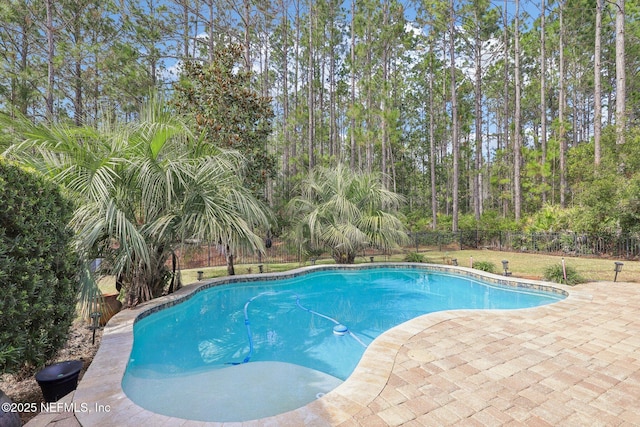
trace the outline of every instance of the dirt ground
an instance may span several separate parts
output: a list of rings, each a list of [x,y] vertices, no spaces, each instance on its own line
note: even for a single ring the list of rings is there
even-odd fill
[[[69,338],[65,346],[60,350],[55,358],[49,362],[51,364],[62,361],[71,360],[83,360],[83,367],[80,374],[81,379],[93,358],[98,349],[102,333],[102,329],[96,330],[95,339],[95,344],[92,344],[92,339],[93,331],[89,328],[89,324],[83,321],[76,321],[71,328]],[[14,375],[7,374],[0,376],[0,387],[15,403],[36,403],[39,408],[40,403],[44,401],[41,390],[35,379],[35,372],[31,372]],[[37,415],[37,413],[28,412],[19,414],[24,424]]]

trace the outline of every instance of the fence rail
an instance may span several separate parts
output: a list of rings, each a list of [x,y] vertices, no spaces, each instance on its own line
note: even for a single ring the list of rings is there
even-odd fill
[[[571,256],[602,257],[632,260],[640,259],[640,235],[624,234],[597,235],[582,233],[565,232],[559,233],[545,233],[539,232],[531,233],[500,231],[473,230],[453,232],[422,232],[410,234],[411,243],[397,251],[391,251],[387,248],[369,248],[358,256],[368,262],[371,256],[383,260],[393,254],[404,254],[412,252],[445,251],[453,251],[467,249],[487,249],[510,252],[521,252],[542,253]],[[234,255],[234,263],[239,264],[252,264],[301,262],[309,260],[311,256],[305,254],[295,245],[282,239],[273,237],[264,257],[247,251],[237,251]],[[179,255],[181,268],[194,268],[220,266],[226,265],[226,255],[223,246],[213,243],[196,245],[185,245]],[[313,257],[318,259],[331,258],[328,252]]]

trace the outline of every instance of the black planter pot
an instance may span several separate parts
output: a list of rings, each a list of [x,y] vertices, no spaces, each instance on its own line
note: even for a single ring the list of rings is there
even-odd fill
[[[78,381],[79,374],[84,362],[78,360],[61,362],[47,366],[36,374],[35,377],[42,391],[45,401],[50,402],[54,402],[76,389]]]

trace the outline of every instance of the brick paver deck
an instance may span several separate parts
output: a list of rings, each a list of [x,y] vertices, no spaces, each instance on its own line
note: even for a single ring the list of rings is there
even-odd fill
[[[521,425],[532,426],[640,425],[640,285],[629,283],[595,283],[579,286],[566,301],[539,308],[505,312],[462,312],[442,313],[429,316],[432,324],[410,337],[402,344],[393,360],[393,367],[383,390],[349,421],[341,422],[341,426],[374,425],[438,426],[459,424],[473,426]]]
[[[442,426],[449,425],[482,426],[640,426],[640,285],[634,283],[598,282],[565,289],[571,293],[567,299],[551,305],[530,309],[506,311],[474,311],[464,310],[429,314],[394,328],[372,343],[352,376],[332,392],[300,409],[273,417],[244,423],[225,423],[224,426],[401,426]],[[73,397],[75,403],[97,402],[110,407],[112,412],[76,412],[76,418],[60,417],[58,427],[82,424],[86,426],[160,425],[177,426],[219,426],[223,424],[195,422],[153,414],[137,406],[122,393],[120,382],[131,344],[125,331],[137,311],[131,311],[129,318],[116,322],[105,331],[100,351]]]

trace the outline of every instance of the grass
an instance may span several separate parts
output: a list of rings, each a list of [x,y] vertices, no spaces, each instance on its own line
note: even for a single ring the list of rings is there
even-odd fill
[[[502,260],[509,260],[509,269],[514,277],[534,279],[542,279],[545,271],[549,266],[562,263],[562,257],[543,254],[518,253],[483,250],[463,250],[459,251],[441,252],[437,251],[421,252],[424,257],[424,262],[438,264],[451,264],[452,259],[457,259],[459,266],[470,267],[472,257],[475,262],[489,262],[496,265],[499,274],[502,270]],[[564,257],[565,264],[574,268],[586,281],[612,281],[614,277],[614,260],[604,259],[569,257]],[[226,276],[226,267],[212,267],[182,271],[183,283],[188,284],[197,282],[197,271],[203,271],[204,279]],[[618,281],[640,283],[640,261],[624,261],[623,271],[618,276]],[[264,272],[278,272],[297,268],[311,263],[301,264],[297,263],[279,264],[264,263]],[[236,266],[236,274],[259,273],[258,265],[242,265]],[[373,261],[404,261],[406,254],[398,254],[388,257],[376,256]],[[333,264],[333,260],[329,259],[317,260],[317,264]],[[366,259],[361,257],[356,259],[357,263],[370,262]]]
[[[443,263],[443,259],[450,258],[457,258],[460,266],[470,267],[472,256],[474,261],[486,261],[494,263],[498,268],[499,272],[502,272],[502,260],[509,260],[509,269],[515,277],[542,279],[545,271],[550,265],[561,264],[563,257],[542,254],[506,252],[483,250],[464,250],[452,252],[426,252],[425,257],[438,263]],[[609,259],[574,257],[564,257],[565,264],[572,267],[587,281],[614,281],[614,259]],[[624,265],[622,271],[618,276],[618,281],[640,283],[640,262],[623,260]]]
[[[543,279],[544,273],[549,266],[561,264],[562,257],[543,254],[505,252],[486,250],[464,250],[460,251],[429,251],[420,253],[424,258],[424,262],[438,264],[451,264],[453,259],[456,258],[459,266],[470,267],[472,257],[474,262],[489,262],[496,265],[499,275],[502,271],[502,260],[509,260],[509,269],[514,277],[533,279]],[[587,281],[613,281],[614,275],[614,259],[608,259],[570,257],[564,257],[566,265],[572,267]],[[184,285],[189,285],[198,282],[197,275],[198,270],[203,272],[203,279],[208,279],[227,276],[226,266],[213,267],[182,270],[182,280]],[[618,276],[618,281],[640,283],[640,262],[621,260],[624,264],[622,272]],[[285,271],[311,264],[307,263],[263,263],[263,272],[268,273]],[[256,273],[260,272],[258,264],[244,264],[235,266],[236,275]],[[115,286],[113,278],[108,277],[101,280],[99,284],[103,293],[110,293],[115,292]],[[373,260],[377,262],[388,261],[404,261],[406,254],[396,254],[388,257],[380,256],[375,256]],[[333,259],[323,259],[316,262],[318,264],[333,264]],[[358,257],[356,263],[370,262],[368,258]]]

